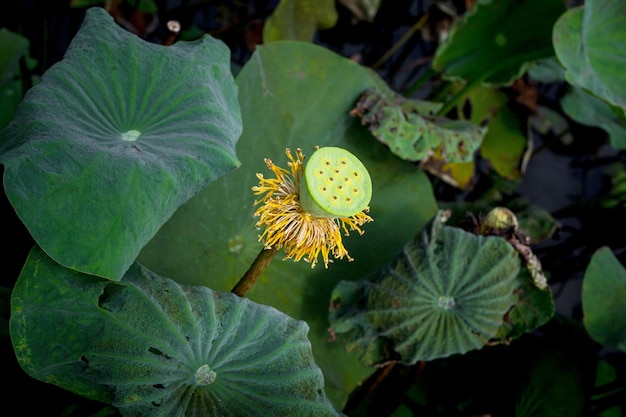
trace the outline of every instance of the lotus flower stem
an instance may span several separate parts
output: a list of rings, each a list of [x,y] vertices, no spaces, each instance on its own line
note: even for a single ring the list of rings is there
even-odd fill
[[[348,151],[337,147],[316,148],[306,167],[304,163],[305,156],[299,148],[295,154],[286,148],[289,170],[279,167],[269,159],[265,159],[266,165],[276,178],[267,178],[258,173],[259,185],[251,188],[254,193],[263,196],[253,204],[261,206],[253,213],[258,219],[255,227],[264,229],[258,240],[263,242],[264,247],[250,267],[231,292],[242,296],[251,288],[279,250],[284,249],[286,254],[284,259],[303,260],[314,268],[321,254],[326,269],[332,258],[352,260],[342,242],[342,233],[348,237],[351,230],[363,235],[362,225],[373,220],[368,214],[372,190],[371,179],[367,170],[358,158]]]
[[[275,256],[279,249],[278,247],[274,246],[270,248],[263,248],[257,256],[247,271],[231,291],[233,293],[241,297],[243,297],[246,293],[255,283],[259,277]]]

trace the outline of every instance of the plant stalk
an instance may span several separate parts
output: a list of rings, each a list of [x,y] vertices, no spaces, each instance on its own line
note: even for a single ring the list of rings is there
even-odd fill
[[[370,67],[374,70],[378,68],[388,59],[417,31],[425,24],[429,17],[429,14],[425,14],[395,43],[382,57],[381,57]]]
[[[241,297],[243,297],[246,293],[256,282],[264,270],[272,260],[278,251],[278,247],[274,246],[268,249],[263,248],[257,256],[249,268],[232,290],[231,292]]]

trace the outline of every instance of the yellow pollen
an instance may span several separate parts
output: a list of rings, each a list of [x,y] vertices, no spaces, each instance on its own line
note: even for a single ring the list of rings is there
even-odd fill
[[[254,194],[261,197],[253,203],[258,207],[254,214],[258,219],[256,225],[258,229],[264,228],[259,238],[266,248],[276,247],[285,249],[285,259],[302,260],[311,263],[312,269],[317,264],[320,254],[326,268],[331,261],[331,255],[336,259],[346,258],[352,260],[342,242],[342,231],[345,236],[349,236],[350,231],[356,231],[360,236],[364,233],[360,226],[374,220],[367,214],[369,207],[353,216],[341,218],[317,217],[302,210],[299,200],[300,181],[303,174],[305,157],[300,148],[296,150],[295,156],[287,148],[288,165],[290,170],[277,166],[269,159],[265,159],[266,166],[273,172],[276,178],[265,178],[261,173],[257,174],[259,185],[251,188]]]

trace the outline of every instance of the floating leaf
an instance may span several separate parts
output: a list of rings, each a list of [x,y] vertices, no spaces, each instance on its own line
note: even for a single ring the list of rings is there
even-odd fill
[[[585,327],[594,340],[606,346],[616,347],[626,352],[626,323],[624,319],[624,299],[626,299],[626,270],[608,247],[600,249],[594,254],[584,275],[582,291],[582,304]]]
[[[503,238],[478,236],[443,224],[448,212],[440,211],[430,225],[405,246],[401,254],[371,278],[358,282],[340,282],[333,291],[329,319],[333,331],[337,334],[346,333],[346,344],[349,349],[365,348],[365,360],[373,364],[395,359],[389,352],[397,352],[403,364],[414,364],[421,360],[430,360],[481,348],[494,336],[503,322],[503,316],[515,302],[514,292],[520,264],[517,252]]]
[[[125,416],[339,416],[325,396],[323,376],[313,359],[310,343],[307,338],[308,325],[267,306],[257,304],[229,293],[218,293],[207,288],[180,285],[169,279],[160,277],[135,262],[122,280],[115,282],[85,275],[60,266],[36,247],[31,252],[13,290],[10,329],[15,351],[20,364],[31,376],[95,400],[112,403]]]
[[[263,30],[263,41],[266,43],[281,40],[294,40],[312,42],[317,29],[328,29],[333,27],[337,21],[338,17],[334,0],[281,0],[271,16],[266,20]]]
[[[237,77],[244,124],[243,134],[237,145],[237,154],[243,164],[240,168],[206,187],[176,212],[141,253],[139,261],[160,275],[173,276],[182,283],[202,284],[221,291],[230,291],[245,272],[262,248],[255,225],[252,187],[258,183],[256,173],[268,174],[263,158],[270,157],[278,166],[286,166],[285,148],[301,148],[306,155],[311,155],[314,146],[334,146],[346,149],[359,158],[370,173],[373,188],[369,214],[375,219],[366,225],[364,236],[352,235],[343,240],[354,262],[336,260],[327,270],[302,262],[282,261],[283,251],[279,253],[246,296],[254,301],[272,306],[296,318],[304,320],[311,326],[310,338],[317,363],[324,372],[327,393],[337,407],[342,408],[350,392],[374,370],[360,364],[357,357],[346,352],[341,343],[329,343],[326,305],[333,288],[339,280],[358,279],[370,271],[377,270],[400,251],[402,247],[434,214],[437,208],[430,183],[426,174],[410,163],[395,157],[348,113],[363,90],[383,81],[367,69],[322,47],[302,42],[274,42],[259,46]]]
[[[361,123],[369,126],[370,130],[377,140],[388,146],[391,151],[400,158],[410,161],[418,161],[424,159],[435,149],[440,149],[440,153],[446,162],[472,162],[475,150],[479,147],[486,129],[468,122],[460,120],[453,120],[437,117],[432,115],[440,105],[420,101],[404,99],[397,95],[391,100],[385,97],[384,93],[375,88],[364,92],[351,113],[361,119]]]
[[[120,28],[103,8],[91,8],[63,60],[45,73],[41,83],[31,89],[22,103],[14,120],[0,135],[0,160],[6,167],[4,178],[5,191],[16,212],[34,238],[47,254],[66,267],[116,280],[120,279],[142,248],[178,207],[211,181],[238,166],[233,146],[241,133],[241,121],[235,86],[229,67],[229,51],[224,44],[208,36],[196,42],[180,42],[170,47],[151,44]]]
[[[443,71],[445,77],[451,80],[461,80],[471,82],[484,82],[497,85],[507,85],[522,75],[533,61],[554,55],[551,41],[552,27],[559,16],[566,10],[562,0],[479,0],[470,11],[463,15],[461,19],[454,22],[448,37],[437,49],[433,62],[433,68],[438,71]],[[527,27],[532,21],[532,28]]]
[[[560,103],[564,112],[571,118],[579,123],[590,126],[600,127],[608,133],[611,144],[615,149],[622,150],[626,150],[626,114],[620,116],[618,112],[613,110],[608,103],[586,92],[581,88],[577,87],[573,87],[561,98]]]
[[[572,84],[586,89],[611,104],[621,107],[622,111],[626,112],[626,74],[623,70],[626,64],[626,55],[624,51],[624,39],[626,39],[626,2],[615,0],[587,0],[585,5],[569,9],[558,20],[554,26],[553,41],[557,57],[566,70],[565,75],[567,81]]]

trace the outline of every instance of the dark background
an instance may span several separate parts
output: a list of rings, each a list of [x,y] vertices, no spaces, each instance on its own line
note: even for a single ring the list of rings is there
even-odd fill
[[[625,162],[625,154],[611,148],[605,131],[578,124],[563,115],[569,122],[571,143],[566,143],[556,136],[532,133],[534,151],[523,178],[510,192],[510,198],[522,197],[548,211],[561,226],[551,239],[533,247],[549,274],[558,312],[575,319],[581,319],[580,292],[583,275],[592,254],[601,246],[610,246],[622,263],[626,264],[625,194],[617,197],[619,204],[611,209],[603,205],[610,190],[611,164]],[[437,46],[437,35],[442,28],[448,28],[453,16],[445,10],[463,14],[466,1],[447,1],[444,8],[425,0],[384,0],[373,22],[356,21],[352,13],[338,1],[339,20],[335,28],[319,31],[313,42],[368,66],[372,66],[398,92],[410,91],[417,80],[429,71],[430,60]],[[159,15],[138,15],[129,7],[119,7],[118,23],[136,30],[149,42],[163,43],[170,34],[165,24],[171,20],[178,20],[182,27],[181,38],[197,36],[203,32],[223,40],[231,50],[234,71],[244,65],[261,39],[263,23],[273,11],[279,1],[206,1],[172,0],[158,2]],[[32,75],[40,75],[61,58],[84,18],[84,9],[69,8],[68,1],[4,1],[0,2],[0,26],[23,35],[30,40],[30,57],[36,60],[37,66],[29,70]],[[8,338],[3,337],[0,344],[0,368],[3,375],[17,375],[2,392],[8,404],[25,395],[29,400],[19,402],[20,412],[12,415],[24,415],[44,409],[48,416],[70,416],[91,415],[103,407],[51,385],[36,381],[24,374],[15,361]],[[2,192],[0,198],[0,238],[4,250],[0,251],[0,287],[12,288],[33,242]],[[437,199],[442,202],[475,201],[493,184],[493,176],[478,163],[477,183],[471,191],[461,191],[431,176]],[[558,102],[565,89],[562,85],[544,85],[526,80],[537,106],[545,106],[562,114]],[[379,60],[426,12],[430,16],[427,26],[416,33],[383,63]],[[524,121],[534,117],[532,108],[512,100],[514,109]],[[411,96],[422,99],[439,81],[435,75]],[[513,87],[505,90],[513,99],[521,92]],[[2,317],[9,318],[8,305],[3,305]],[[71,403],[83,405],[75,410],[65,408]],[[621,355],[616,361],[625,362]]]

